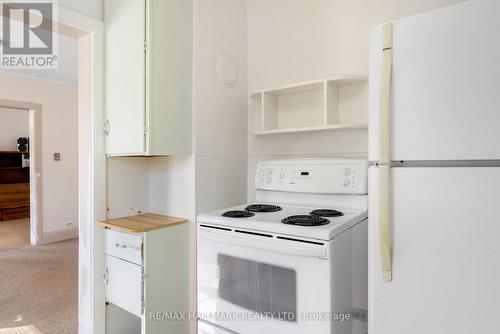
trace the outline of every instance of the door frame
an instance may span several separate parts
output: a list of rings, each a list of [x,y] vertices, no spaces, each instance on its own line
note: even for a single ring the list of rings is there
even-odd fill
[[[105,184],[106,170],[104,124],[104,22],[87,16],[58,4],[57,9],[56,30],[61,34],[78,39],[79,45],[79,112],[78,118],[79,124],[79,173],[79,264],[78,295],[78,333],[83,334],[100,334],[105,332],[104,321],[105,314],[104,293],[104,284],[102,278],[104,265],[103,246],[103,231],[96,226],[95,222],[105,218]]]
[[[42,104],[6,99],[0,99],[0,108],[13,109],[23,111],[28,111],[29,115],[29,144],[30,166],[29,178],[30,186],[30,244],[37,245],[43,242],[42,237],[43,229],[42,218],[42,212],[43,208],[42,203],[42,178],[40,177],[42,172],[41,153],[41,118]]]

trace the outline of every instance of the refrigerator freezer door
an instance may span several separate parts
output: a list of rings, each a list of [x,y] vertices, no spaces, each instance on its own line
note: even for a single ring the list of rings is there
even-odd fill
[[[370,196],[369,211],[369,334],[419,334],[423,333],[466,334],[483,334],[498,333],[500,329],[500,312],[499,308],[500,294],[500,216],[498,212],[500,195],[500,168],[391,168],[391,222],[393,249],[393,279],[391,283],[383,280],[382,271],[378,214],[379,207],[378,196]],[[377,168],[370,166],[370,194],[377,194],[379,185]]]
[[[500,22],[500,0],[472,0],[463,3],[395,21],[393,27],[393,71],[390,111],[391,160],[454,160],[477,159],[500,159],[500,79],[500,44],[499,40]],[[382,25],[372,28],[370,39],[370,161],[380,161],[379,136],[380,85],[382,61]]]

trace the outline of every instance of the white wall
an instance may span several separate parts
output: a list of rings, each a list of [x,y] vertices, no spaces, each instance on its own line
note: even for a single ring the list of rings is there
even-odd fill
[[[195,164],[194,157],[191,156],[187,157],[148,158],[149,188],[149,208],[150,212],[186,218],[193,222],[195,218]]]
[[[104,14],[103,16],[104,10],[104,0],[58,0],[58,4],[78,12],[97,19],[99,20],[103,20]]]
[[[29,112],[22,110],[6,109],[0,108],[0,151],[6,151],[17,150],[17,137],[29,137]]]
[[[134,215],[145,212],[149,212],[149,185],[148,162],[147,158],[133,157],[115,157],[107,159],[107,163],[108,175],[107,179],[108,203],[108,218],[115,218]]]
[[[78,86],[61,84],[4,73],[0,73],[0,98],[42,104],[42,110],[41,148],[42,154],[42,219],[43,223],[42,233],[64,230],[66,222],[72,222],[75,232],[78,224]],[[61,152],[61,161],[53,161],[53,152]]]
[[[246,32],[246,0],[194,0],[194,33],[193,124],[193,156],[187,157],[149,158],[149,209],[153,212],[188,218],[191,222],[190,249],[190,308],[193,313],[196,309],[196,234],[195,221],[197,213],[240,203],[246,201],[247,149],[247,112],[246,97],[247,93]],[[217,70],[221,59],[231,59],[238,71],[237,80],[232,86],[226,86],[219,78]],[[196,333],[196,322],[191,322],[191,332]]]
[[[219,0],[215,1],[195,0],[194,34],[194,89],[193,93],[194,143],[194,150],[196,158],[196,211],[201,212],[244,202],[246,198],[247,132],[247,101],[246,6],[246,0]],[[233,85],[227,86],[218,77],[218,66],[223,59],[234,64],[237,74],[237,80]]]
[[[368,33],[371,26],[400,17],[406,16],[463,1],[462,0],[359,0],[248,0],[247,4],[248,44],[248,92],[267,87],[338,74],[359,74],[368,75]],[[256,104],[249,99],[248,176],[248,196],[250,201],[254,198],[253,183],[256,162],[261,160],[292,157],[319,156],[367,157],[367,130],[277,135],[257,138],[252,136]],[[361,102],[366,106],[365,116],[367,123],[368,106],[366,90]]]
[[[108,163],[108,218],[114,218],[134,215],[148,212],[186,218],[193,221],[195,217],[195,160],[193,156],[179,157],[112,157],[107,159]]]

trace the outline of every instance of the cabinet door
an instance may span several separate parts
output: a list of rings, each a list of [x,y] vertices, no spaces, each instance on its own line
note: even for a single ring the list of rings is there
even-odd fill
[[[142,297],[143,291],[142,270],[142,266],[137,265],[108,255],[106,255],[106,266],[105,270],[106,282],[106,301],[115,305],[139,317],[142,315]]]
[[[106,37],[106,119],[108,129],[107,144],[107,154],[127,155],[138,154],[144,154],[145,148],[145,55],[144,51],[145,31],[145,0],[106,0],[105,7]]]
[[[148,155],[191,155],[192,100],[193,70],[193,1],[179,0],[147,0],[147,31],[146,31],[148,50],[146,61],[147,75],[146,87],[148,112]]]

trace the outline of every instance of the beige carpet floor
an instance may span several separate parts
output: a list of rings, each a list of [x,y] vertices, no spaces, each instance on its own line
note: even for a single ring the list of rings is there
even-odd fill
[[[29,246],[30,244],[30,218],[25,218],[27,219],[22,219],[6,221],[0,221],[0,251],[8,249],[14,249]]]
[[[0,329],[0,334],[43,334],[36,327],[32,326],[20,326],[22,327],[17,327]]]
[[[30,246],[22,248],[0,251],[0,329],[25,326],[33,326],[44,334],[68,334],[77,333],[77,282],[78,260],[78,240],[72,240],[52,244],[34,247]]]

